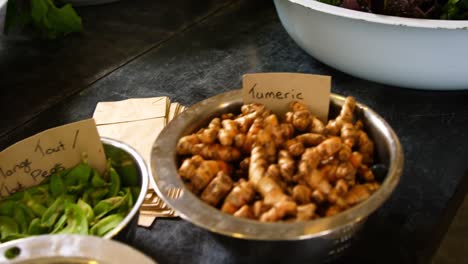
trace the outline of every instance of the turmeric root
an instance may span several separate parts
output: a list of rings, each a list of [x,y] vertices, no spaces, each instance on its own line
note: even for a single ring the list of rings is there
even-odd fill
[[[344,123],[341,128],[341,132],[340,135],[343,141],[343,143],[351,148],[353,147],[356,142],[357,135],[357,131],[355,127],[352,123]]]
[[[283,190],[287,189],[286,188],[286,182],[282,180],[281,175],[280,169],[278,164],[270,164],[267,169],[265,174],[264,177],[267,177],[271,179]]]
[[[350,96],[346,98],[339,115],[333,120],[330,120],[326,126],[326,133],[330,135],[338,135],[344,123],[353,123],[354,116],[355,102],[354,98]]]
[[[221,122],[220,118],[215,118],[209,123],[208,128],[204,129],[201,129],[197,134],[197,136],[202,143],[206,144],[210,144],[214,143],[218,136],[218,133],[220,129],[221,123]]]
[[[261,215],[267,211],[272,207],[268,205],[266,205],[262,200],[259,200],[255,201],[252,207],[253,214],[255,219],[259,219]]]
[[[358,136],[358,149],[362,156],[363,157],[362,162],[365,164],[371,164],[373,161],[374,149],[374,145],[372,141],[364,131],[360,130],[359,129]]]
[[[297,206],[295,202],[289,201],[282,201],[277,203],[271,208],[271,209],[264,213],[260,216],[260,221],[265,222],[272,222],[277,221],[284,218],[285,216],[290,215],[295,215],[297,210]]]
[[[369,167],[363,164],[361,164],[358,169],[357,172],[360,178],[361,178],[366,182],[371,182],[375,180],[374,174],[373,174],[372,170],[369,169]]]
[[[198,154],[202,156],[203,158],[208,159],[227,161],[235,161],[240,159],[241,155],[240,151],[236,148],[228,146],[224,146],[219,144],[212,144],[210,145],[205,145],[202,147],[196,150],[196,152],[192,154]]]
[[[219,129],[218,138],[221,145],[225,146],[229,146],[233,145],[234,139],[237,134],[239,134],[238,128],[238,124],[234,121],[230,119],[226,119],[221,122],[222,127],[223,128]]]
[[[206,187],[213,178],[219,171],[223,171],[223,167],[227,169],[227,165],[222,161],[208,160],[204,160],[199,166],[194,174],[189,180],[188,184],[191,188],[194,193],[198,193]]]
[[[293,188],[292,193],[292,197],[294,201],[296,201],[297,204],[307,204],[311,202],[312,192],[307,186],[303,185],[297,185]]]
[[[291,198],[285,194],[280,186],[272,179],[268,177],[262,177],[259,182],[255,186],[256,190],[261,194],[264,199],[264,203],[268,205],[273,205],[277,203],[282,201],[291,200]]]
[[[252,210],[250,206],[248,205],[243,205],[241,208],[236,211],[233,215],[237,217],[245,218],[249,219],[253,219],[255,218]]]
[[[196,170],[204,160],[201,156],[197,155],[196,155],[189,158],[185,159],[179,169],[179,175],[184,179],[189,180],[195,175],[196,171]]]
[[[253,200],[255,193],[253,186],[251,183],[241,179],[238,185],[234,186],[234,187],[229,193],[226,197],[222,206],[221,209],[224,212],[231,214],[235,213],[240,207],[249,203]]]
[[[217,206],[220,202],[229,192],[232,189],[233,183],[232,179],[227,174],[220,170],[216,175],[206,187],[203,191],[201,195],[201,199],[209,204],[213,206]]]
[[[278,164],[281,176],[286,182],[291,182],[294,175],[296,171],[296,167],[295,162],[292,156],[288,151],[284,150],[280,150],[278,154]]]
[[[371,191],[367,186],[361,185],[355,185],[348,191],[344,197],[346,204],[351,206],[359,203],[365,200],[371,195]]]
[[[305,204],[297,206],[296,222],[297,221],[305,221],[313,219],[316,217],[315,210],[316,212],[317,207],[316,205],[312,203],[307,203],[309,204]]]
[[[177,154],[182,155],[194,154],[195,153],[199,151],[199,147],[201,142],[196,134],[192,134],[180,138],[176,147]]]

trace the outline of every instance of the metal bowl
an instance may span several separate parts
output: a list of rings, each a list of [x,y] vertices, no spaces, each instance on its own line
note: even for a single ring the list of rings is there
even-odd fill
[[[103,238],[108,239],[113,238],[121,241],[130,242],[134,239],[139,215],[139,209],[144,199],[148,189],[148,169],[143,159],[137,151],[128,145],[124,143],[114,139],[103,137],[101,138],[106,156],[119,164],[125,164],[126,172],[130,169],[131,173],[125,173],[121,167],[115,166],[116,171],[118,172],[122,179],[121,178],[123,184],[128,184],[135,185],[141,188],[138,197],[129,213],[125,217],[117,226],[105,234]]]
[[[349,241],[364,222],[368,215],[380,207],[391,194],[399,181],[403,166],[403,152],[398,138],[390,126],[376,113],[363,104],[357,104],[357,114],[362,119],[371,138],[375,141],[378,160],[388,166],[388,172],[380,188],[365,201],[343,212],[331,217],[308,221],[291,223],[264,223],[257,221],[235,217],[225,213],[205,203],[186,188],[182,180],[178,175],[178,166],[176,156],[176,143],[183,136],[191,133],[204,126],[214,117],[226,112],[238,112],[242,103],[241,90],[234,90],[207,99],[191,107],[179,115],[165,127],[155,142],[152,151],[151,168],[159,196],[168,204],[184,219],[211,232],[227,237],[249,241],[276,242],[283,247],[293,245],[291,241],[305,241],[291,248],[297,252],[301,247],[310,259],[324,259],[337,254],[349,246]],[[330,98],[330,117],[334,118],[340,110],[345,98],[333,93]],[[168,193],[171,188],[182,188],[182,194],[177,198],[170,197]],[[266,243],[266,248],[270,247],[272,243]],[[270,250],[269,256],[276,251]],[[295,256],[289,256],[289,260]]]
[[[148,264],[156,264],[153,260],[142,253],[122,243],[116,241],[103,239],[98,237],[77,235],[43,235],[30,237],[7,242],[0,245],[0,263],[23,264],[84,264],[97,263],[106,264],[125,264],[129,263]],[[11,257],[7,257],[11,254],[15,254]]]
[[[418,89],[453,90],[468,89],[468,76],[466,72],[468,61],[460,58],[466,58],[468,54],[466,47],[468,40],[468,20],[437,20],[406,18],[374,14],[342,8],[312,0],[274,0],[276,9],[281,22],[288,33],[297,44],[315,58],[339,70],[364,79],[387,84]]]

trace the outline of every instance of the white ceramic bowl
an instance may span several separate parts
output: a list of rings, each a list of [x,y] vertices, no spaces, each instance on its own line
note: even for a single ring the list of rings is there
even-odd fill
[[[381,83],[403,87],[419,89],[444,90],[455,90],[468,89],[468,21],[415,19],[372,14],[338,7],[311,0],[274,0],[275,6],[282,24],[291,37],[296,41],[298,45],[315,58],[332,67],[357,77]]]

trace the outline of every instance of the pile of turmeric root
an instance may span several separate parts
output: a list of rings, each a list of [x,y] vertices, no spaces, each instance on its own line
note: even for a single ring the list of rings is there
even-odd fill
[[[364,130],[362,120],[356,120],[355,111],[355,98],[347,97],[339,115],[325,124],[311,113],[305,105],[299,102],[290,103],[288,112],[281,119],[262,104],[246,104],[242,105],[240,114],[224,114],[211,120],[209,125],[192,134],[183,137],[178,141],[177,150],[180,161],[179,174],[189,189],[207,203],[225,212],[235,216],[258,220],[264,222],[287,221],[304,221],[337,214],[365,200],[380,187],[370,167],[374,161],[374,144]]]

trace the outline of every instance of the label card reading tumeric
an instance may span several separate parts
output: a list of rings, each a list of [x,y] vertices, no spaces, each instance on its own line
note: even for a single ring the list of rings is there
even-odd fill
[[[242,95],[244,103],[250,103],[255,102],[264,104],[277,114],[282,115],[288,111],[288,103],[294,101],[299,101],[308,106],[311,112],[324,122],[326,122],[328,118],[331,84],[331,77],[329,76],[295,73],[260,73],[256,74],[244,74],[243,81]]]
[[[103,147],[93,119],[88,119],[49,129],[14,144],[0,153],[0,197],[4,197],[24,188],[36,185],[43,181],[47,177],[57,171],[72,167],[78,164],[82,161],[83,155],[86,155],[89,165],[102,173],[106,167],[106,159]]]

